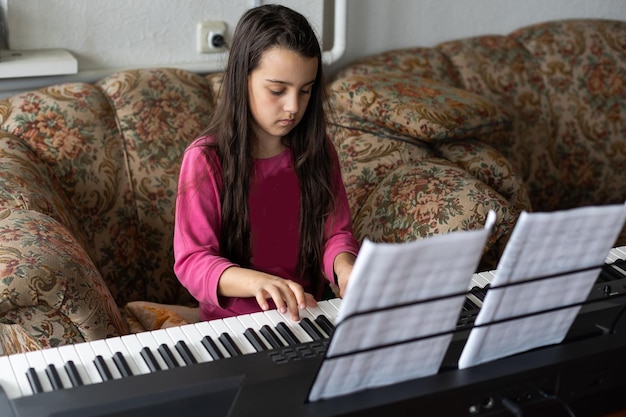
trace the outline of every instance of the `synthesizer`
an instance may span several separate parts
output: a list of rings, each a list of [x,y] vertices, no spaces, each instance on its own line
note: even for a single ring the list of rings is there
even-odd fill
[[[564,342],[462,370],[456,369],[456,361],[495,271],[474,274],[459,321],[459,331],[454,337],[439,373],[432,376],[326,400],[309,403],[306,398],[324,354],[340,305],[340,299],[323,301],[302,313],[302,321],[295,323],[275,310],[270,311],[14,355],[0,356],[0,415],[11,417],[169,416],[176,413],[188,416],[246,416],[250,415],[287,416],[404,416],[420,413],[446,415],[504,416],[522,410],[524,415],[567,415],[570,407],[576,410],[576,415],[597,415],[626,407],[620,391],[626,388],[626,354],[626,322],[620,319],[626,292],[626,247],[611,250],[588,299],[598,301],[584,306]]]

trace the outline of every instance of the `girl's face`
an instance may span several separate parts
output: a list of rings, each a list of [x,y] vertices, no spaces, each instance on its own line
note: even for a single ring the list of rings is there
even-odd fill
[[[248,94],[249,106],[253,120],[253,130],[258,141],[257,146],[262,150],[265,145],[274,146],[300,122],[306,110],[316,78],[318,63],[317,58],[304,57],[293,51],[278,46],[267,50],[262,54],[259,66],[250,73],[248,81]]]

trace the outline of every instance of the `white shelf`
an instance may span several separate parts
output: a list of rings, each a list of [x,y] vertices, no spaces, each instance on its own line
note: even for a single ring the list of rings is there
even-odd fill
[[[42,49],[38,50],[0,50],[0,79],[13,78],[36,77],[71,74],[76,74],[78,71],[77,59],[68,51],[63,49]]]

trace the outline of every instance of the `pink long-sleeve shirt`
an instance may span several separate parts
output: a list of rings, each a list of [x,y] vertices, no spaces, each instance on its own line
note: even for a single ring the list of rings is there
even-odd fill
[[[221,255],[219,237],[221,233],[221,218],[220,195],[222,180],[218,159],[213,155],[217,165],[209,164],[204,154],[202,143],[212,138],[204,137],[195,141],[186,151],[181,166],[176,211],[174,237],[175,273],[180,281],[200,303],[200,320],[208,320],[261,311],[255,298],[220,297],[217,292],[219,279],[225,269],[237,265]],[[288,148],[273,158],[254,160],[255,174],[252,179],[249,200],[249,206],[252,248],[251,268],[298,282],[309,292],[316,295],[317,289],[310,288],[310,283],[298,275],[297,270],[299,243],[299,211],[300,191],[298,179],[294,169],[292,154]],[[337,155],[333,153],[335,167],[333,177],[334,184],[337,191],[335,212],[328,219],[325,229],[323,252],[323,271],[327,279],[332,279],[334,258],[341,252],[358,253],[358,244],[353,235],[349,208],[341,176]]]

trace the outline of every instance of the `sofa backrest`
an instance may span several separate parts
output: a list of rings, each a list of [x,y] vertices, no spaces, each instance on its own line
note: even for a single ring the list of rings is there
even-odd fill
[[[508,35],[488,35],[445,42],[432,48],[411,48],[387,52],[361,60],[338,73],[337,77],[378,72],[395,73],[408,73],[436,80],[477,93],[502,106],[512,116],[513,132],[508,135],[486,135],[480,138],[500,150],[520,172],[528,188],[534,210],[564,209],[584,205],[624,202],[626,195],[626,22],[609,20],[573,19],[542,23],[522,28]]]

